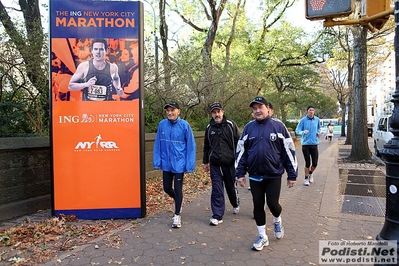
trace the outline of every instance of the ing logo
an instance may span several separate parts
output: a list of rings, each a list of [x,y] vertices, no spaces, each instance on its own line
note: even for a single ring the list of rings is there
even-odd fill
[[[95,122],[95,118],[94,116],[90,114],[85,113],[80,116],[79,115],[63,116],[59,116],[58,119],[59,124],[66,124],[71,123],[75,124],[82,123],[91,123]]]

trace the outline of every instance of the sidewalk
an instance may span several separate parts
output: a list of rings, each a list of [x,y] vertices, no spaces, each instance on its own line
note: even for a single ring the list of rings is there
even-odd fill
[[[239,187],[241,203],[239,215],[232,215],[232,208],[228,203],[223,223],[217,226],[209,226],[209,220],[211,216],[210,203],[210,190],[195,198],[186,198],[182,214],[182,227],[178,229],[171,229],[172,211],[165,211],[130,223],[109,234],[63,254],[44,265],[195,265],[246,265],[250,266],[265,265],[319,265],[319,240],[373,240],[383,227],[385,217],[345,213],[341,212],[345,196],[340,193],[343,178],[346,178],[347,169],[362,169],[384,171],[385,167],[372,164],[343,164],[339,158],[340,151],[349,149],[343,145],[344,139],[335,138],[333,143],[324,142],[320,144],[325,150],[320,154],[318,167],[314,174],[315,182],[308,187],[303,186],[303,157],[300,149],[297,149],[299,172],[297,185],[288,190],[284,179],[281,194],[282,216],[285,233],[284,239],[276,240],[273,235],[272,215],[267,210],[267,233],[271,244],[258,252],[251,250],[251,246],[258,234],[252,212],[252,197],[250,191],[245,188]],[[108,245],[111,239],[118,242],[118,245]]]

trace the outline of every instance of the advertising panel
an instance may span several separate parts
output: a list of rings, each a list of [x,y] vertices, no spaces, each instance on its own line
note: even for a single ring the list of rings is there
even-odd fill
[[[75,215],[81,219],[132,218],[143,217],[145,213],[145,190],[143,104],[143,92],[140,88],[143,80],[142,66],[143,62],[143,4],[137,1],[50,0],[50,41],[51,71],[50,100],[53,191],[53,215]]]

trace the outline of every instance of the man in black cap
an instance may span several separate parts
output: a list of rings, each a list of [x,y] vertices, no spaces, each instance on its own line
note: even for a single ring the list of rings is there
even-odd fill
[[[236,176],[239,184],[244,187],[246,182],[245,175],[248,173],[254,207],[253,212],[258,231],[258,239],[252,244],[252,249],[259,251],[270,244],[266,232],[265,198],[268,207],[273,216],[274,236],[278,239],[284,238],[284,230],[281,217],[282,207],[279,203],[282,176],[285,170],[287,173],[287,184],[289,188],[295,186],[298,170],[294,144],[289,132],[285,126],[281,121],[270,116],[270,107],[268,102],[263,97],[259,96],[251,101],[250,105],[254,119],[245,125],[237,146],[236,163]]]
[[[212,184],[211,201],[212,217],[210,220],[210,225],[216,226],[223,222],[223,217],[225,212],[225,208],[224,185],[230,202],[233,208],[232,211],[236,215],[239,211],[239,201],[238,192],[236,187],[234,162],[235,162],[236,147],[240,136],[238,128],[234,120],[226,119],[221,103],[214,103],[209,108],[212,118],[205,131],[203,157],[204,171],[210,173]]]
[[[320,119],[314,115],[315,111],[314,106],[310,105],[307,108],[307,115],[302,118],[299,122],[295,131],[297,135],[301,136],[302,151],[304,156],[305,162],[305,169],[304,167],[305,174],[304,185],[308,186],[314,181],[313,174],[317,166],[318,162],[318,153],[319,137],[322,135],[321,130],[321,126]]]
[[[168,195],[174,199],[175,203],[175,209],[172,221],[172,228],[181,228],[181,214],[183,198],[183,178],[185,172],[192,172],[195,170],[196,162],[196,144],[192,130],[188,122],[180,118],[180,108],[178,103],[174,102],[170,102],[165,105],[164,108],[167,114],[167,119],[164,119],[159,123],[154,144],[153,157],[153,163],[154,169],[161,169],[163,172],[163,189]]]

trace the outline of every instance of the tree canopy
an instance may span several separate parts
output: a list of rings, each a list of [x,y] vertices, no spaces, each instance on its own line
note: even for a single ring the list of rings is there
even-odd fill
[[[347,74],[348,59],[353,57],[350,39],[330,28],[309,32],[295,25],[295,20],[288,20],[285,14],[298,1],[292,0],[259,0],[257,5],[244,0],[194,1],[148,0],[156,14],[145,16],[145,122],[147,132],[155,131],[158,123],[164,116],[163,104],[170,100],[178,101],[182,108],[181,116],[190,122],[194,130],[203,130],[209,121],[208,106],[215,101],[223,103],[227,115],[242,126],[252,118],[248,104],[255,95],[263,95],[273,104],[276,116],[282,120],[297,119],[301,117],[309,104],[317,106],[318,116],[324,118],[340,116],[339,107],[344,108],[347,101],[353,76]],[[45,10],[38,0],[21,0],[7,7],[0,2],[0,19],[3,29],[0,69],[1,78],[0,105],[1,136],[12,136],[26,134],[48,134],[49,61],[47,33],[43,27],[42,22]],[[155,56],[153,38],[155,33],[160,35],[156,40],[160,58],[154,65]],[[369,38],[370,47],[384,42],[379,38]],[[386,54],[370,58],[370,64],[377,64]],[[152,27],[153,15],[157,17],[156,30]],[[346,82],[337,80],[338,76],[347,78]],[[369,70],[377,75],[376,67]],[[344,40],[349,40],[344,47]],[[388,22],[384,29],[390,27]]]

